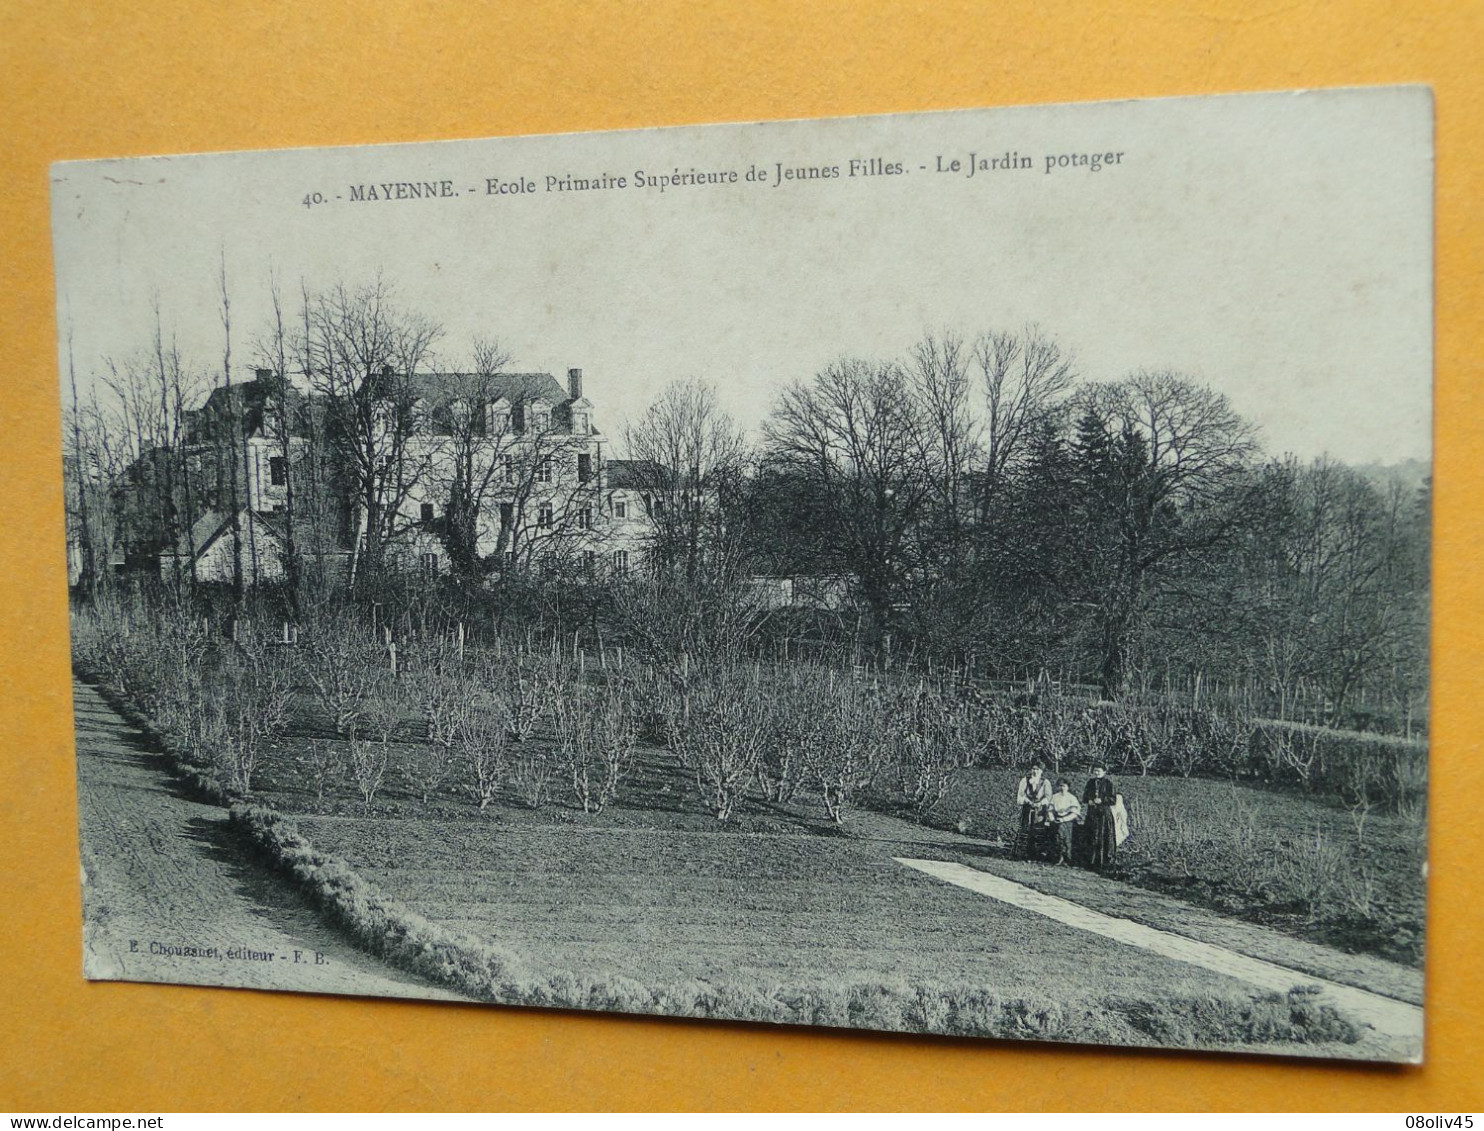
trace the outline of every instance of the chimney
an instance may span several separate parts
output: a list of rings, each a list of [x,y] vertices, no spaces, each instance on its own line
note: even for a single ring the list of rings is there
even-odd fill
[[[570,398],[575,401],[581,399],[583,395],[582,388],[582,370],[579,368],[570,368],[568,371],[568,378]]]

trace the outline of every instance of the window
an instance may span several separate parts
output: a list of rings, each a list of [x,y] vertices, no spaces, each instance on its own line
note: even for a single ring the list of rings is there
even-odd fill
[[[537,468],[536,482],[542,484],[550,484],[553,480],[553,458],[549,456],[541,458]]]
[[[421,573],[425,576],[437,576],[439,569],[439,558],[437,554],[429,552],[420,554],[420,567]]]
[[[582,530],[591,530],[593,526],[593,513],[591,507],[583,507],[578,514],[578,527]]]
[[[590,454],[579,454],[577,457],[577,474],[579,483],[587,483],[592,477],[592,458]]]
[[[531,426],[533,430],[539,433],[544,432],[549,428],[550,416],[549,412],[537,410],[532,413],[531,418]]]
[[[574,412],[572,416],[572,432],[579,434],[585,434],[589,431],[588,414],[583,412]]]
[[[507,431],[510,421],[510,413],[507,407],[495,405],[491,405],[486,407],[485,416],[485,433],[491,435],[498,436]]]
[[[435,509],[433,504],[429,502],[422,502],[420,508],[420,518],[423,523],[433,522],[435,515]]]
[[[284,486],[287,481],[286,459],[282,456],[271,456],[269,460],[270,482],[272,486]]]
[[[583,565],[586,570],[591,571],[596,568],[597,556],[596,551],[590,550],[586,550],[582,552],[582,559]]]
[[[505,484],[511,484],[514,480],[514,457],[506,454],[503,458],[503,476]]]
[[[652,509],[651,513],[656,517],[662,516],[665,512],[665,502],[663,498],[655,496],[652,501]]]
[[[545,528],[550,527],[553,523],[554,514],[552,504],[548,503],[542,503],[539,508],[538,513],[538,526]]]
[[[618,519],[623,519],[627,518],[627,502],[624,500],[615,499],[612,504],[614,517]]]
[[[499,519],[501,527],[507,529],[514,525],[514,503],[506,502],[499,503]]]
[[[628,571],[629,563],[629,556],[627,551],[623,550],[618,550],[613,552],[613,564],[614,572],[618,574],[623,574]]]

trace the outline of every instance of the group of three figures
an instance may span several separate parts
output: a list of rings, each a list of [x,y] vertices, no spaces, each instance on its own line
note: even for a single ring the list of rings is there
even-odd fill
[[[1047,779],[1043,763],[1032,761],[1017,785],[1019,816],[1013,855],[1022,859],[1053,859],[1058,866],[1078,862],[1102,873],[1113,867],[1118,849],[1128,835],[1128,816],[1123,802],[1103,764],[1094,764],[1080,800],[1072,793],[1067,778]]]

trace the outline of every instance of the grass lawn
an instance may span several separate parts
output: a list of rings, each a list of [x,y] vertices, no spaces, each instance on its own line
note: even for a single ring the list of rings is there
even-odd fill
[[[1421,820],[1373,810],[1359,835],[1353,814],[1329,799],[1261,786],[1198,778],[1121,776],[1116,779],[1130,812],[1133,834],[1122,850],[1122,879],[1206,909],[1334,947],[1420,967],[1423,946],[1425,844]],[[621,828],[724,834],[810,832],[826,836],[836,832],[823,807],[806,789],[788,805],[773,805],[753,796],[724,825],[707,814],[692,779],[665,750],[643,744],[617,801],[598,814],[582,813],[560,775],[552,776],[548,800],[534,812],[508,791],[489,812],[480,813],[461,787],[458,768],[425,804],[413,782],[423,748],[415,742],[393,742],[389,767],[370,816],[426,821],[568,825],[576,829]],[[320,799],[309,786],[303,761],[311,736],[333,747],[336,743],[302,700],[293,734],[267,751],[257,778],[257,793],[286,814],[367,815],[342,776]],[[905,814],[930,826],[1006,843],[1016,820],[1015,771],[1000,769],[963,769],[946,799],[924,816]],[[1080,794],[1084,775],[1077,774],[1072,787]]]
[[[320,797],[304,783],[301,760],[310,743],[329,736],[302,730],[265,751],[256,796],[287,812],[309,840],[258,828],[259,844],[278,839],[289,854],[279,860],[363,946],[475,997],[514,1003],[940,1033],[1190,1048],[1283,1047],[1352,1056],[1361,1030],[1301,988],[1283,995],[1101,938],[924,876],[889,859],[925,848],[951,859],[942,832],[858,811],[855,823],[890,826],[884,834],[836,829],[806,796],[792,807],[750,801],[725,825],[695,808],[694,783],[661,749],[644,748],[622,800],[597,815],[560,802],[531,810],[507,795],[482,812],[452,785],[426,804],[397,779],[397,762],[420,751],[416,743],[394,743],[392,773],[369,813],[340,778]]]
[[[1421,821],[1374,810],[1359,836],[1352,814],[1331,800],[1288,791],[1200,778],[1121,776],[1116,779],[1130,811],[1133,834],[1121,852],[1121,877],[1136,885],[1201,908],[1345,951],[1421,967],[1424,891],[1420,876],[1425,850]],[[615,858],[662,861],[665,875],[684,875],[690,865],[683,844],[704,855],[708,836],[730,845],[751,833],[782,836],[757,861],[757,876],[787,873],[786,843],[829,862],[808,868],[812,876],[850,859],[848,844],[807,789],[785,806],[750,798],[723,824],[706,813],[692,777],[664,749],[642,745],[617,801],[598,814],[581,812],[561,775],[552,775],[547,802],[534,811],[509,790],[484,813],[470,801],[457,768],[425,804],[415,783],[418,759],[427,756],[417,741],[394,741],[387,773],[368,815],[343,773],[318,797],[303,762],[311,740],[333,747],[338,744],[306,695],[299,696],[290,735],[266,751],[256,781],[258,796],[287,814],[362,818],[407,825],[352,845],[357,862],[392,873],[425,865],[430,850],[419,830],[441,828],[446,836],[472,837],[455,866],[482,870],[482,859],[504,860],[502,845],[520,836],[539,837],[521,868],[552,868],[543,854],[607,892],[613,885],[630,895],[594,897],[598,905],[629,900],[640,906],[652,879],[645,871],[607,875],[607,861],[579,855],[604,829],[657,833],[642,851]],[[946,800],[917,821],[981,838],[992,855],[1016,823],[1015,770],[962,770]],[[856,862],[842,890],[827,879],[805,900],[812,926],[801,941],[787,935],[790,946],[810,947],[809,938],[828,938],[841,908],[867,903],[887,867]],[[473,898],[473,891],[449,889],[445,906],[429,917],[458,921],[457,906]],[[745,885],[717,888],[715,898],[739,909],[749,907]],[[865,971],[918,969],[910,949],[892,957],[906,967],[866,963]],[[564,896],[565,906],[581,909],[593,901],[578,889]],[[498,846],[478,839],[492,826],[509,830]],[[401,738],[412,739],[420,725],[409,717]],[[892,951],[863,943],[862,953]],[[1080,794],[1084,775],[1076,774],[1072,786]],[[962,930],[944,922],[945,938]],[[748,961],[745,950],[725,960]],[[760,849],[737,847],[751,857]]]
[[[298,819],[298,826],[320,850],[343,859],[381,892],[432,922],[498,949],[525,978],[579,975],[647,986],[749,987],[773,995],[846,987],[956,1003],[968,996],[1015,1006],[1030,1036],[1143,1044],[1221,1044],[1252,1037],[1232,1016],[1251,1009],[1261,995],[1247,984],[1130,948],[932,879],[893,862],[876,844],[808,834],[712,834],[485,820],[455,822],[334,817]],[[853,1021],[887,1028],[907,1027],[888,1016]]]

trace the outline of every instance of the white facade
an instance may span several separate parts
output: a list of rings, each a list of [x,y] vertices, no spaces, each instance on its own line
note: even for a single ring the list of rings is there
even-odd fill
[[[594,405],[582,393],[580,370],[570,370],[565,398],[559,384],[547,374],[510,374],[507,389],[484,406],[484,428],[468,427],[479,406],[437,398],[438,378],[431,378],[428,398],[418,403],[416,419],[430,424],[407,437],[403,447],[404,490],[396,509],[403,564],[429,574],[447,570],[447,507],[460,488],[478,496],[477,554],[514,567],[556,562],[568,567],[625,571],[638,561],[649,527],[636,498],[619,504],[617,518],[605,481],[607,437],[594,425]]]

